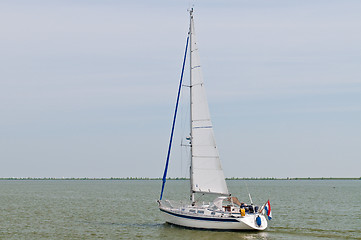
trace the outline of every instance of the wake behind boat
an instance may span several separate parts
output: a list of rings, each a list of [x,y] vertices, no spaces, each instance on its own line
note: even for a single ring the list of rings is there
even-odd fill
[[[269,201],[261,207],[255,206],[251,199],[251,204],[241,203],[236,197],[232,197],[228,190],[215,141],[212,122],[211,122],[201,69],[194,29],[193,8],[190,11],[190,25],[187,40],[180,82],[178,92],[166,162],[160,198],[158,201],[160,210],[164,215],[166,222],[185,227],[205,229],[230,230],[262,230],[266,229],[268,224],[266,217],[271,218],[271,210]],[[181,90],[184,86],[182,83],[184,70],[188,48],[189,44],[190,72],[190,82],[189,86],[190,92],[190,135],[187,139],[191,152],[190,177],[191,194],[190,195],[191,203],[179,203],[167,200],[163,200],[163,195],[166,179],[178,107]],[[214,200],[208,203],[200,202],[196,200],[196,195],[208,195],[215,196]]]

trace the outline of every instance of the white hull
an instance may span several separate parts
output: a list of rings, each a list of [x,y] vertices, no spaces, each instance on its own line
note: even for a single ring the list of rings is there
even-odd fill
[[[166,208],[160,207],[161,211],[165,217],[166,222],[176,225],[191,228],[207,229],[220,230],[263,230],[267,228],[267,222],[266,218],[262,215],[256,214],[250,214],[243,217],[239,216],[235,217],[213,217],[201,215],[196,213],[192,214],[186,214]],[[259,227],[256,222],[256,218],[258,215],[261,219],[261,224]]]

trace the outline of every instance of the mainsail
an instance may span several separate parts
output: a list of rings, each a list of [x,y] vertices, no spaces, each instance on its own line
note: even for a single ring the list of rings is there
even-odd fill
[[[192,154],[190,175],[191,181],[191,189],[192,193],[215,193],[224,195],[228,195],[228,189],[225,180],[219,157],[218,149],[217,149],[211,120],[203,80],[200,64],[200,60],[198,50],[194,28],[194,21],[191,11],[190,36],[190,60],[191,74],[190,78],[191,94],[191,138]]]

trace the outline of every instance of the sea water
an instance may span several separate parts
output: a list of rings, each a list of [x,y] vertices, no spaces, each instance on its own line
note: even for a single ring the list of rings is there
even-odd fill
[[[235,180],[227,181],[230,191],[242,201],[249,202],[249,192],[255,204],[262,205],[270,198],[273,218],[269,223],[269,228],[262,232],[235,232],[192,230],[165,224],[156,202],[159,197],[161,182],[156,180],[6,180],[0,180],[0,239],[228,239],[361,239],[361,180]],[[189,193],[189,182],[185,180],[171,180],[166,183],[166,198],[176,200],[187,200]],[[199,201],[206,200],[199,196]]]

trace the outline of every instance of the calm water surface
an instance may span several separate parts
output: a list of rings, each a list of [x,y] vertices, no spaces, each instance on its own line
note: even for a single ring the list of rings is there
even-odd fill
[[[277,181],[228,181],[229,188],[233,195],[238,197],[243,201],[248,201],[248,188],[255,203],[262,205],[269,197],[272,207],[273,218],[267,231],[258,233],[250,232],[227,232],[190,230],[169,225],[164,223],[156,202],[159,197],[160,181],[109,181],[94,180],[79,181],[61,180],[47,181],[43,180],[17,181],[11,181],[1,180],[0,185],[0,239],[229,239],[361,239],[361,181],[315,181]],[[179,200],[186,200],[189,192],[188,181],[167,181],[165,198]]]

